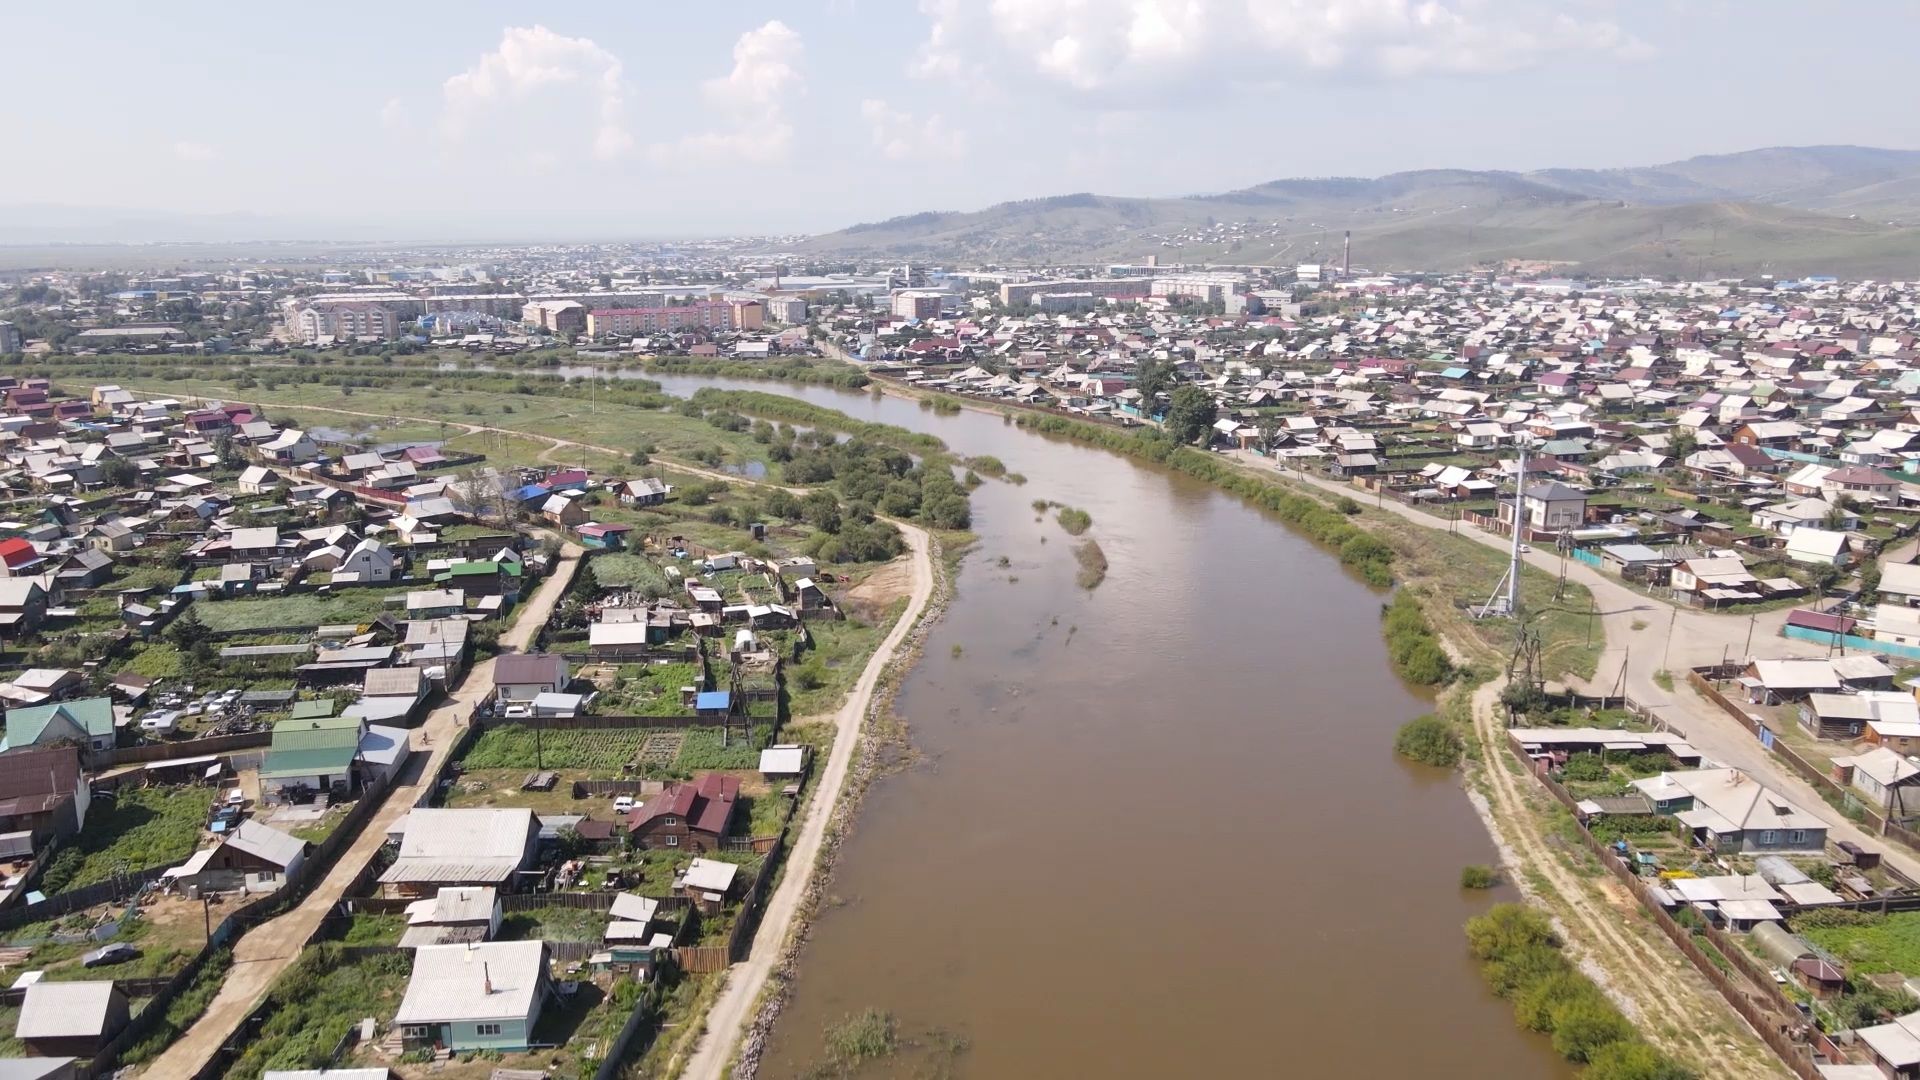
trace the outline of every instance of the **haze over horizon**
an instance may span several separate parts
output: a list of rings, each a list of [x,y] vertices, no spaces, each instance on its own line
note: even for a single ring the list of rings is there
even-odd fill
[[[1024,0],[1016,5],[924,0],[917,8],[846,0],[799,7],[752,2],[713,12],[644,6],[569,9],[533,18],[521,5],[389,6],[349,3],[290,32],[277,11],[224,3],[195,21],[129,2],[89,11],[16,7],[0,12],[0,33],[15,43],[13,82],[48,89],[17,110],[7,142],[29,166],[0,173],[0,241],[283,238],[400,239],[612,238],[821,231],[931,209],[955,210],[1076,191],[1165,196],[1230,190],[1288,176],[1365,176],[1421,168],[1507,169],[1621,167],[1777,145],[1920,146],[1920,122],[1878,82],[1920,22],[1920,6],[1875,0],[1821,13],[1822,34],[1795,39],[1795,70],[1821,72],[1819,84],[1783,79],[1773,36],[1752,5],[1708,2],[1643,5],[1584,0],[1547,13],[1517,0],[1110,0]]]

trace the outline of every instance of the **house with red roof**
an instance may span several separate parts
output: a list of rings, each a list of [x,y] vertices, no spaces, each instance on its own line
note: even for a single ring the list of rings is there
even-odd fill
[[[43,558],[31,542],[17,537],[0,541],[0,572],[7,576],[32,575],[38,573]]]
[[[630,813],[627,824],[630,845],[643,849],[682,849],[700,852],[717,850],[728,833],[739,794],[740,781],[737,777],[710,772],[693,783],[672,783]]]

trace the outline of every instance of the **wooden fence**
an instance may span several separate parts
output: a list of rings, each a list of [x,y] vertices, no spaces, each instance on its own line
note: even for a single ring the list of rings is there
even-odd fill
[[[1771,734],[1771,730],[1758,715],[1748,712],[1721,692],[1708,679],[1728,677],[1722,668],[1697,668],[1688,672],[1688,683],[1758,738],[1762,730],[1768,731],[1767,743],[1772,754],[1826,798],[1879,834],[1913,852],[1920,853],[1920,834],[1892,822],[1821,768],[1809,761],[1780,738]]]
[[[1698,931],[1731,966],[1739,970],[1760,993],[1739,986],[1694,940],[1696,932],[1678,923],[1650,894],[1644,881],[1608,847],[1596,839],[1580,819],[1573,796],[1537,766],[1518,740],[1509,735],[1508,748],[1555,799],[1573,813],[1579,838],[1600,863],[1624,885],[1650,919],[1769,1046],[1788,1069],[1803,1080],[1821,1080],[1806,1040],[1808,1032],[1793,1002],[1778,990],[1770,974],[1753,961],[1730,936],[1708,925]]]
[[[172,742],[159,742],[92,752],[89,758],[94,768],[99,769],[131,764],[139,764],[224,753],[236,750],[265,747],[271,745],[271,730],[262,730]]]
[[[724,971],[733,963],[730,945],[680,946],[673,950],[675,961],[682,971],[692,974],[704,974]]]
[[[567,717],[513,717],[477,715],[473,721],[476,726],[512,725],[545,730],[600,730],[609,729],[718,727],[730,718],[717,716],[708,717],[696,716],[582,715]]]

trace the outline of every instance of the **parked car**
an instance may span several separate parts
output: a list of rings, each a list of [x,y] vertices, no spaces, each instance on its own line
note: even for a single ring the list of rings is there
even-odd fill
[[[104,946],[86,954],[83,958],[83,965],[88,968],[107,966],[130,961],[140,956],[139,950],[132,945],[122,942],[116,942]]]
[[[622,815],[631,812],[636,805],[635,800],[631,795],[619,795],[614,801],[614,813]]]

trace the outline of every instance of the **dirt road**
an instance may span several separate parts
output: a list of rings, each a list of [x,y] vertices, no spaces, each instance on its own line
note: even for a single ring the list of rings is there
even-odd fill
[[[786,870],[769,900],[755,935],[749,960],[728,969],[724,987],[707,1014],[705,1030],[682,1075],[689,1080],[719,1080],[794,925],[795,916],[818,863],[828,823],[848,777],[863,722],[881,676],[924,611],[933,593],[934,578],[928,533],[917,527],[897,522],[909,545],[913,576],[907,607],[867,664],[834,719],[835,737],[826,767],[812,793],[804,820],[788,854]]]
[[[157,1080],[185,1080],[201,1069],[255,1008],[278,975],[291,964],[350,885],[385,843],[388,829],[425,794],[444,756],[451,750],[463,720],[492,689],[492,658],[472,668],[444,706],[434,710],[413,736],[414,757],[402,780],[387,792],[381,806],[323,879],[293,909],[246,932],[234,946],[233,966],[207,1011],[187,1032],[139,1074]],[[527,649],[558,603],[582,549],[566,544],[560,564],[516,614],[513,626],[500,637],[502,652]]]
[[[1472,702],[1474,726],[1486,753],[1479,771],[1491,813],[1489,823],[1508,860],[1507,876],[1557,918],[1578,924],[1570,945],[1586,969],[1637,1013],[1638,1027],[1651,1041],[1687,1060],[1714,1063],[1714,1076],[1733,1079],[1778,1077],[1786,1074],[1769,1050],[1670,943],[1639,922],[1636,903],[1611,876],[1575,870],[1561,854],[1568,846],[1561,837],[1549,834],[1538,811],[1548,799],[1537,783],[1514,768],[1503,748],[1506,739],[1497,704],[1502,682],[1493,681],[1478,688]]]

